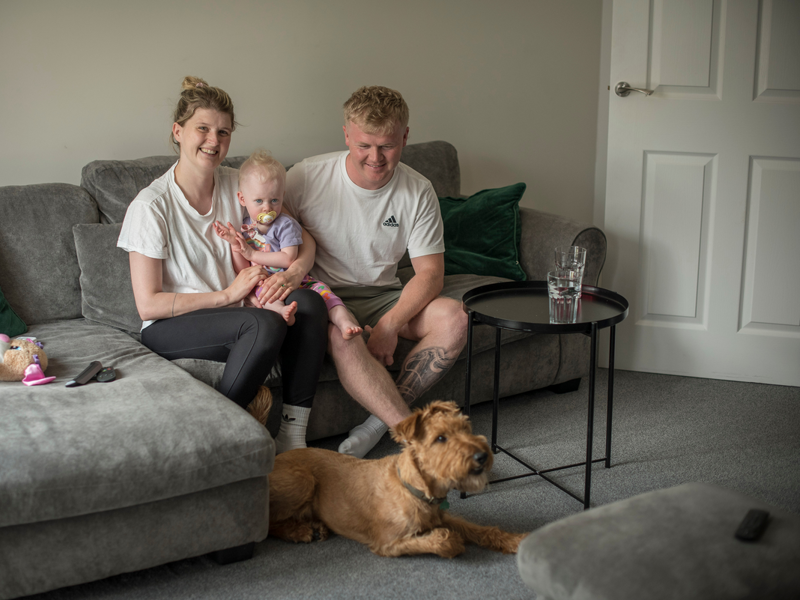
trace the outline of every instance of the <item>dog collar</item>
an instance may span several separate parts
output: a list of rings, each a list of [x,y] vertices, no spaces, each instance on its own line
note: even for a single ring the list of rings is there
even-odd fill
[[[446,499],[446,496],[438,498],[427,496],[420,490],[407,482],[403,479],[398,467],[397,472],[401,482],[408,491],[414,496],[430,505],[438,505],[443,511],[450,507]]]

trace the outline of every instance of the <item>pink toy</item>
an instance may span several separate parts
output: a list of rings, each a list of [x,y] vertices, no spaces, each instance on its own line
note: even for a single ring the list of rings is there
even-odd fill
[[[48,377],[44,375],[48,362],[47,357],[40,342],[27,338],[18,338],[10,339],[6,334],[0,334],[0,381],[21,381],[27,386],[44,384],[52,382],[56,377]]]
[[[38,363],[34,363],[25,368],[25,376],[22,381],[26,386],[40,385],[49,383],[56,379],[56,376],[45,377],[44,373]]]

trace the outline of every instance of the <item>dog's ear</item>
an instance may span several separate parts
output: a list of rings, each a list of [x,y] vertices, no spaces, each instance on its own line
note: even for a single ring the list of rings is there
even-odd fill
[[[454,415],[458,414],[462,411],[454,401],[444,401],[438,400],[430,403],[426,408],[429,414],[443,413],[445,414]]]
[[[390,430],[391,432],[392,439],[401,445],[406,446],[413,439],[417,432],[422,414],[419,410],[415,410],[412,415],[403,420]]]

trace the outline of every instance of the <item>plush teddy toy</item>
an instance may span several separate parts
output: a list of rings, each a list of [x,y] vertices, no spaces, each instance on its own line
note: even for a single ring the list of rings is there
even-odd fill
[[[27,386],[44,384],[52,382],[56,377],[46,377],[43,371],[47,368],[48,360],[40,342],[35,342],[25,338],[18,338],[10,339],[6,334],[0,334],[0,381],[21,381]]]

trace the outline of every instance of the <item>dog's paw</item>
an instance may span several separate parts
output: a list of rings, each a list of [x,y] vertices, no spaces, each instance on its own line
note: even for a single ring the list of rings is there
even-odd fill
[[[271,523],[270,526],[269,534],[289,542],[300,543],[310,543],[316,541],[323,541],[327,539],[329,535],[329,530],[324,524],[318,521],[299,521],[291,519],[286,521]]]
[[[320,541],[325,541],[329,535],[329,530],[322,522],[307,522],[298,527],[294,533],[296,542],[310,543]]]
[[[444,528],[438,528],[431,531],[428,536],[432,545],[431,552],[446,558],[452,558],[461,554],[465,551],[465,546],[463,538],[457,532]]]
[[[507,554],[516,554],[519,546],[523,539],[528,535],[527,533],[519,534],[514,534],[505,532],[501,532],[501,535],[495,536],[492,549]]]
[[[312,537],[313,541],[324,541],[328,539],[329,535],[329,530],[325,524],[319,521],[315,521],[310,524],[313,530]]]

